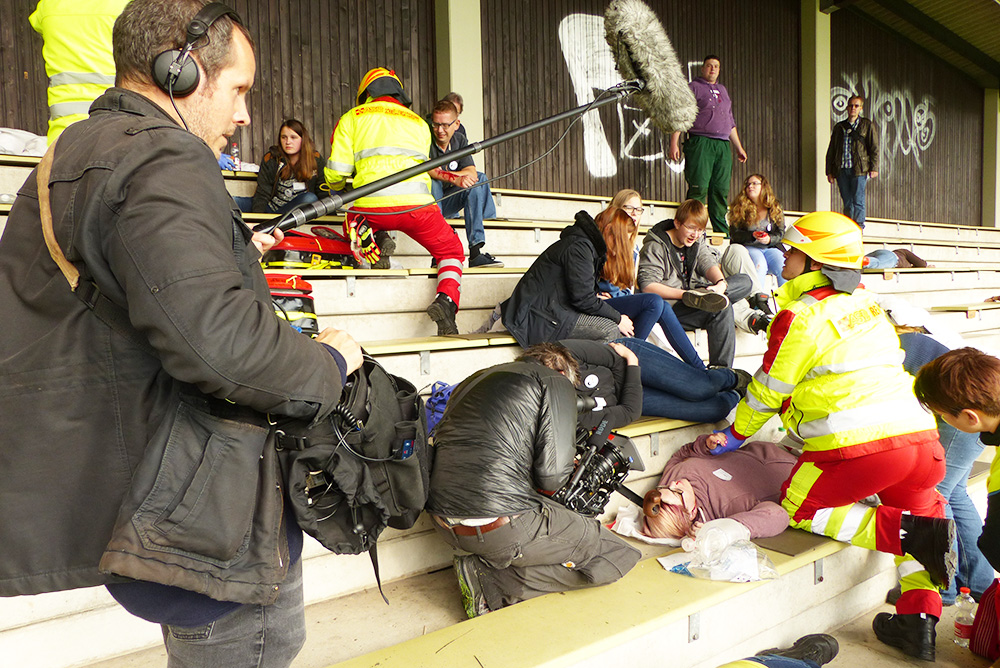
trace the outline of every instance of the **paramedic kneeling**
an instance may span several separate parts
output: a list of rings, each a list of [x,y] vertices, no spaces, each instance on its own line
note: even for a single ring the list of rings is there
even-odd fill
[[[933,416],[919,405],[912,390],[912,379],[903,369],[899,338],[872,293],[859,288],[862,251],[861,229],[845,216],[829,211],[806,214],[786,229],[784,277],[788,282],[777,292],[779,310],[768,330],[768,346],[762,365],[737,408],[734,424],[724,431],[728,443],[712,452],[735,450],[778,412],[786,428],[804,441],[804,449],[782,490],[781,504],[789,514],[791,526],[878,551],[895,554],[902,590],[894,615],[879,612],[873,623],[875,634],[883,642],[924,660],[935,660],[935,625],[943,609],[937,585],[947,585],[955,566],[951,550],[954,522],[944,519],[944,499],[934,488],[945,475],[945,463]],[[882,504],[872,507],[857,502],[877,493]]]

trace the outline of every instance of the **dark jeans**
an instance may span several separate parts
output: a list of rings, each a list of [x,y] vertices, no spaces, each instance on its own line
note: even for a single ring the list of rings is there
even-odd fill
[[[836,179],[843,202],[843,211],[845,215],[853,219],[860,227],[864,228],[866,209],[866,189],[868,178],[867,174],[855,176],[852,168],[842,168],[837,175]]]
[[[686,364],[669,353],[647,342],[634,338],[624,338],[617,341],[632,350],[638,358],[643,389],[642,415],[662,417],[699,422],[716,422],[726,417],[741,398],[732,388],[737,384],[737,375],[730,369],[696,369]]]
[[[305,624],[302,579],[302,560],[298,559],[290,565],[288,575],[272,605],[243,605],[220,619],[200,627],[161,626],[168,657],[167,668],[256,668],[262,666],[273,668],[283,668],[290,665],[305,642]]]
[[[727,286],[726,295],[730,301],[730,305],[715,314],[685,306],[679,299],[673,306],[673,310],[682,326],[687,330],[705,329],[708,337],[709,359],[710,365],[731,367],[735,357],[735,327],[732,304],[747,297],[752,292],[752,281],[747,275],[735,274],[726,279]]]
[[[654,325],[659,322],[670,345],[682,360],[696,369],[705,369],[704,364],[688,337],[670,305],[661,296],[650,293],[640,293],[608,299],[608,303],[620,313],[629,317],[633,321],[635,338],[643,341],[647,339]]]

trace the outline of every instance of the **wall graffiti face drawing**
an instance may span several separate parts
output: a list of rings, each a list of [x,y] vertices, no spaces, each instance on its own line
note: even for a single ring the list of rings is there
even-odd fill
[[[618,124],[616,142],[617,152],[613,150],[605,127],[597,110],[587,112],[583,117],[585,163],[591,176],[598,178],[609,178],[617,175],[619,162],[636,160],[647,163],[663,162],[675,173],[683,172],[683,161],[679,164],[667,161],[668,139],[654,129],[649,117],[639,108],[620,100],[616,106]],[[600,92],[620,82],[621,78],[616,69],[612,53],[604,38],[604,20],[601,16],[582,14],[570,14],[563,18],[557,30],[560,45],[578,103],[582,106],[594,101]]]
[[[923,155],[934,141],[936,130],[936,117],[932,109],[935,100],[927,94],[918,99],[910,90],[884,89],[872,72],[861,76],[844,73],[842,77],[845,85],[831,87],[831,115],[835,123],[847,118],[847,102],[850,96],[857,93],[866,98],[862,114],[876,124],[880,137],[880,163],[879,170],[881,178],[890,178],[896,160],[908,156],[913,158],[918,168],[923,168]]]

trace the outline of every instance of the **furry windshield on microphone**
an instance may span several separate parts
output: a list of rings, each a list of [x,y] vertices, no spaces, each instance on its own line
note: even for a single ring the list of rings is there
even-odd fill
[[[661,23],[654,12],[642,0],[612,0],[605,13],[605,33],[619,72],[624,79],[640,79],[645,82],[644,90],[634,94],[635,101],[650,117],[655,125],[667,134],[690,129],[698,112],[695,98],[689,87],[680,63]]]

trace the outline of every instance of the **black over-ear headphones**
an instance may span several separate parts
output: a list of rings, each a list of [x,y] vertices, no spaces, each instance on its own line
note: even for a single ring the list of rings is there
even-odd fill
[[[162,52],[153,60],[152,77],[158,87],[173,97],[185,97],[195,91],[200,80],[200,72],[197,64],[190,54],[198,41],[205,37],[207,32],[213,23],[223,16],[228,15],[241,26],[243,22],[235,10],[219,2],[212,2],[204,6],[187,26],[186,42],[182,49],[175,49]]]

